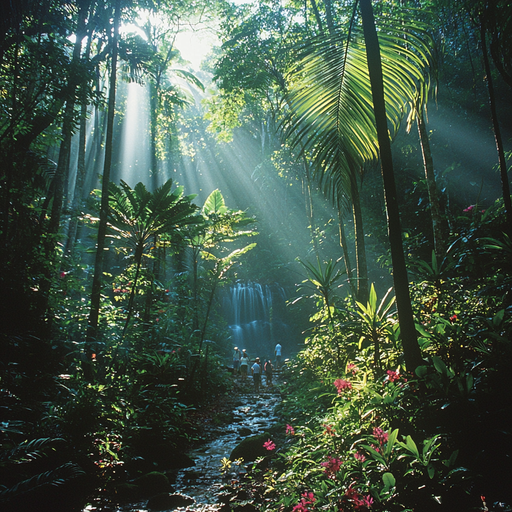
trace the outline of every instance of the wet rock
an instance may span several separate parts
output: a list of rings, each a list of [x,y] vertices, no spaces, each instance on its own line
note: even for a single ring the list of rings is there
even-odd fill
[[[270,433],[266,432],[245,438],[234,448],[229,457],[231,461],[241,458],[246,462],[254,461],[259,457],[263,457],[269,454],[268,450],[262,445],[271,438]]]
[[[131,482],[133,484],[138,487],[138,495],[142,497],[149,497],[161,493],[166,492],[168,493],[173,491],[172,487],[166,475],[160,472],[154,471],[140,477]]]
[[[193,466],[194,462],[191,458],[177,449],[172,442],[156,440],[150,437],[144,439],[142,436],[134,442],[133,448],[137,455],[136,459],[142,459],[147,464],[151,464],[153,468],[157,466],[164,469],[178,469]]]
[[[239,433],[242,437],[246,437],[252,434],[252,430],[246,427],[242,427],[239,432]]]
[[[140,498],[140,494],[139,487],[133,483],[129,483],[125,482],[117,485],[115,490],[116,494],[116,499],[121,503],[127,503],[131,501],[136,500]]]
[[[190,471],[186,471],[183,478],[184,478],[185,481],[193,481],[198,479],[201,477],[201,473],[197,471],[192,471],[194,470]]]
[[[149,472],[154,469],[154,464],[140,456],[131,458],[125,462],[124,467],[128,474],[133,478]]]
[[[194,503],[194,499],[188,496],[177,493],[174,494],[162,493],[153,497],[149,500],[147,505],[148,509],[157,511],[164,510],[169,510],[181,507],[186,507]]]

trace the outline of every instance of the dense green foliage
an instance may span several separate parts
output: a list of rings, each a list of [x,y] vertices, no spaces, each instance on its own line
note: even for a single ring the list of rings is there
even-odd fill
[[[135,478],[166,469],[201,433],[194,412],[230,390],[232,382],[225,370],[231,350],[230,332],[221,313],[221,290],[237,280],[280,284],[288,291],[293,332],[303,331],[298,355],[288,364],[281,415],[290,426],[275,437],[276,453],[249,471],[244,491],[259,495],[261,511],[302,512],[317,510],[510,510],[512,467],[510,380],[512,321],[512,228],[508,171],[509,162],[512,11],[508,1],[374,1],[375,20],[364,16],[372,6],[370,0],[271,0],[237,5],[221,1],[19,0],[0,10],[0,411],[0,509],[5,510],[80,510],[89,502],[144,498],[131,487]],[[174,42],[186,27],[198,28],[212,20],[220,41],[198,71],[183,60]],[[380,110],[371,66],[378,55],[383,76]],[[471,160],[471,148],[488,139],[491,151]],[[436,90],[440,111],[428,98]],[[368,25],[379,39],[369,44]],[[427,131],[429,114],[437,128]]]

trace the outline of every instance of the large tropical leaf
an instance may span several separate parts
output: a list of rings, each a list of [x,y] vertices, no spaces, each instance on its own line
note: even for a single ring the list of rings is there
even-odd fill
[[[338,196],[348,192],[351,176],[366,163],[378,159],[378,149],[371,89],[363,33],[354,12],[347,30],[340,29],[332,34],[318,36],[310,40],[303,46],[301,56],[292,74],[292,85],[289,95],[290,115],[288,119],[287,131],[294,145],[300,146],[310,153],[315,164],[317,175]],[[397,131],[407,106],[424,93],[426,71],[429,67],[431,39],[424,24],[410,20],[386,18],[378,23],[388,121],[391,132]]]

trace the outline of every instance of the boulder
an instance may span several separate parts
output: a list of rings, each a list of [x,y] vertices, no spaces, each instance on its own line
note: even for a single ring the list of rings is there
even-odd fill
[[[142,497],[149,497],[166,492],[168,493],[173,491],[172,487],[166,475],[157,471],[153,471],[135,479],[131,483],[138,487],[138,495]]]
[[[244,462],[250,462],[254,461],[259,457],[264,457],[269,455],[269,451],[262,445],[267,441],[272,439],[269,433],[265,432],[266,433],[259,434],[245,438],[234,448],[229,457],[231,461],[242,458]]]

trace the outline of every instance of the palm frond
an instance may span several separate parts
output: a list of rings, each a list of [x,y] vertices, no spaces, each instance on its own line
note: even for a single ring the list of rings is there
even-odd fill
[[[362,27],[351,19],[348,30],[338,30],[335,34],[320,35],[306,42],[301,49],[300,58],[291,74],[292,84],[288,97],[290,113],[286,120],[286,131],[294,146],[301,146],[311,155],[315,168],[315,175],[334,195],[340,197],[349,191],[350,180],[367,163],[378,159],[378,148],[372,96]],[[392,132],[397,130],[410,103],[425,95],[429,65],[431,57],[431,39],[426,26],[419,22],[406,21],[401,17],[379,21],[379,38],[384,78],[385,97],[389,127]]]

